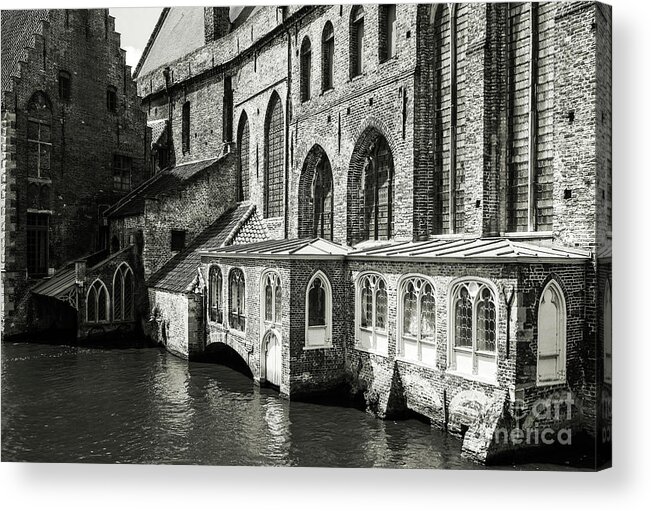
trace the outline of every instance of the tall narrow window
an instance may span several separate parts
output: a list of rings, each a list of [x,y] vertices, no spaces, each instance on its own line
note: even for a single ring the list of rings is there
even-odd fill
[[[457,283],[452,289],[450,309],[451,313],[451,324],[450,369],[471,376],[494,381],[497,373],[497,310],[494,290],[485,283],[472,281]]]
[[[267,328],[280,325],[282,321],[281,315],[282,313],[282,291],[280,278],[276,272],[268,272],[263,279],[263,291],[264,295],[261,302],[264,306],[263,318]]]
[[[69,101],[71,98],[71,77],[69,72],[61,70],[63,71],[59,71],[59,77],[58,81],[59,89],[59,98],[63,101]]]
[[[210,321],[221,323],[223,322],[222,300],[222,273],[219,267],[214,265],[210,267],[209,274],[209,315]]]
[[[28,108],[27,145],[28,153],[27,157],[28,161],[28,173],[30,177],[46,178],[50,178],[52,142],[51,126],[52,121],[50,104],[48,98],[41,92],[37,92],[31,97]]]
[[[223,116],[223,141],[227,143],[231,142],[233,139],[233,101],[232,76],[225,76],[223,83],[224,90],[223,95],[223,108],[222,112]]]
[[[314,227],[313,236],[322,238],[332,240],[333,222],[333,197],[332,172],[329,161],[326,157],[319,161],[316,167],[312,190],[312,194],[314,210]]]
[[[284,142],[283,131],[284,127],[282,107],[278,95],[274,93],[271,99],[267,115],[265,134],[265,175],[264,214],[265,218],[282,216],[283,212],[284,196],[283,198],[284,188],[283,184]]]
[[[403,326],[399,330],[400,339],[399,352],[404,359],[425,363],[431,366],[435,364],[436,305],[433,286],[427,279],[420,277],[414,277],[408,279],[401,284],[400,290],[402,313],[400,317]]]
[[[311,49],[311,44],[310,39],[306,36],[303,40],[300,52],[300,67],[301,65],[300,79],[301,101],[305,102],[311,98],[311,83],[312,73],[311,68],[312,64]]]
[[[332,325],[332,293],[330,283],[326,276],[321,272],[317,272],[312,278],[308,284],[306,294],[306,347],[329,347],[332,343],[331,333]]]
[[[396,5],[389,5],[383,4],[379,6],[379,58],[380,62],[384,62],[392,58],[396,55]]]
[[[114,321],[131,321],[134,317],[134,279],[133,272],[127,263],[122,263],[116,270],[113,277],[113,317]]]
[[[364,22],[364,8],[361,4],[352,8],[351,15],[350,38],[350,78],[360,75],[364,72],[364,51],[365,43]]]
[[[604,340],[604,381],[609,383],[612,382],[612,304],[610,283],[608,282],[605,287],[604,294],[603,312],[604,324],[604,332],[603,336]]]
[[[239,163],[237,189],[237,197],[238,201],[249,200],[249,180],[250,166],[249,162],[250,144],[250,136],[248,118],[245,112],[243,113],[240,122],[238,132],[238,147]]]
[[[26,231],[27,267],[28,275],[34,277],[47,275],[49,262],[49,214],[33,213],[27,213]]]
[[[106,104],[108,111],[113,112],[117,112],[117,89],[112,86],[108,86],[106,93]]]
[[[537,384],[542,385],[560,383],[565,381],[566,369],[565,365],[566,337],[566,313],[565,302],[561,288],[552,280],[545,288],[541,296],[538,308],[538,345]]]
[[[387,307],[388,303],[386,282],[381,276],[374,274],[366,274],[359,278],[357,285],[357,303],[358,329],[356,341],[359,348],[378,352],[384,354],[388,354],[387,319]]]
[[[229,277],[229,298],[230,302],[229,325],[232,329],[244,332],[246,324],[245,285],[244,273],[239,268],[231,269]]]
[[[183,104],[182,111],[182,153],[185,154],[190,152],[190,103],[191,102],[187,101]]]
[[[366,239],[387,240],[392,236],[393,226],[393,213],[392,209],[393,189],[393,159],[389,146],[383,136],[369,148],[369,153],[366,159],[362,177],[364,213],[364,224],[367,232]]]
[[[124,155],[114,154],[113,157],[113,186],[115,191],[124,192],[129,191],[131,187],[132,159]]]
[[[96,279],[89,288],[86,297],[86,321],[89,323],[97,323],[109,321],[109,294],[105,285],[101,280]]]
[[[325,91],[333,88],[334,82],[334,56],[335,46],[333,25],[328,21],[324,27],[322,35],[322,90]]]

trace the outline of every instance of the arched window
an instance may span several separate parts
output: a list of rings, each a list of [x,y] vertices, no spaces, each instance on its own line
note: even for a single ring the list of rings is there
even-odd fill
[[[325,91],[334,87],[334,54],[335,50],[334,39],[334,31],[332,23],[328,21],[325,25],[322,34],[322,90]]]
[[[241,269],[235,268],[231,270],[229,277],[230,301],[229,326],[233,329],[244,332],[246,324],[245,285],[244,275]]]
[[[410,277],[402,282],[400,287],[399,302],[400,311],[399,316],[399,353],[405,359],[424,363],[430,365],[435,365],[436,303],[433,286],[428,279],[421,277]]]
[[[604,381],[609,383],[612,382],[612,310],[611,289],[610,282],[607,282],[605,287],[604,294],[603,312],[604,324]]]
[[[376,143],[371,145],[364,167],[362,179],[364,212],[364,224],[366,228],[366,239],[385,240],[392,236],[393,220],[392,204],[393,194],[393,159],[386,139],[382,136]]]
[[[306,347],[330,347],[332,344],[331,332],[332,326],[332,292],[330,283],[328,279],[320,270],[311,279],[308,284],[306,292]]]
[[[245,112],[243,113],[240,119],[238,131],[238,157],[239,164],[237,190],[238,201],[249,200],[249,178],[250,166],[249,162],[250,146],[250,136],[248,118]]]
[[[387,320],[388,308],[387,286],[385,280],[378,274],[364,274],[357,280],[357,323],[358,327],[357,344],[362,349],[374,351],[384,354],[388,354]]]
[[[93,283],[88,290],[86,298],[86,321],[89,323],[94,323],[105,322],[109,320],[109,294],[105,285],[101,280],[97,279]]]
[[[329,240],[333,240],[333,186],[332,171],[329,159],[325,152],[319,145],[315,145],[309,152],[304,164],[299,182],[298,215],[298,234],[300,238],[319,237]]]
[[[129,321],[133,319],[134,315],[134,278],[133,271],[127,263],[121,263],[115,271],[113,278],[113,317],[114,321]]]
[[[283,131],[284,127],[282,108],[278,95],[274,93],[271,98],[267,114],[265,134],[265,182],[264,205],[264,214],[265,218],[282,216],[283,212],[284,197],[283,196],[284,189],[283,185],[284,139]]]
[[[282,290],[280,278],[278,274],[274,272],[269,272],[263,275],[262,286],[263,295],[261,302],[264,307],[262,316],[267,328],[274,326],[280,325],[282,321],[281,317],[282,311]]]
[[[379,61],[384,62],[396,55],[396,37],[397,33],[396,26],[396,5],[381,4],[378,11],[379,25]]]
[[[450,355],[450,367],[453,371],[493,381],[496,379],[497,362],[497,316],[496,295],[492,287],[481,281],[464,281],[452,286],[450,311],[451,315],[450,335],[451,339]]]
[[[69,72],[60,69],[58,83],[59,87],[59,98],[63,101],[69,101],[71,98],[71,76]]]
[[[350,35],[350,78],[360,75],[364,72],[364,39],[365,35],[364,30],[364,8],[361,4],[353,7],[351,12]]]
[[[222,296],[222,290],[223,284],[222,277],[222,273],[219,267],[215,265],[210,267],[209,274],[209,317],[212,322],[223,323]]]
[[[28,110],[27,143],[28,151],[28,172],[30,177],[46,178],[50,178],[52,144],[51,123],[52,125],[51,109],[49,100],[44,93],[39,91],[34,94],[29,101]]]
[[[565,382],[566,368],[565,358],[566,348],[566,309],[564,295],[556,282],[550,281],[542,292],[538,308],[538,341],[537,350],[538,354],[537,373],[537,385],[544,385]]]
[[[300,64],[301,68],[300,73],[300,79],[301,101],[305,102],[311,98],[311,82],[312,72],[311,68],[312,64],[311,49],[311,44],[310,39],[306,36],[303,40],[300,52]]]

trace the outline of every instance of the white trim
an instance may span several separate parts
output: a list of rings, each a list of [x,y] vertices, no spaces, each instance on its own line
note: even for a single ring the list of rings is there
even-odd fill
[[[245,336],[247,325],[248,327],[247,304],[247,298],[248,292],[246,286],[248,279],[246,274],[242,268],[235,266],[231,266],[228,271],[227,288],[227,295],[226,310],[227,316],[224,326],[226,326],[231,334],[238,334],[242,336]],[[232,299],[231,290],[231,280],[232,274],[236,271],[241,272],[243,278],[244,296],[243,304],[244,308],[242,316],[245,321],[244,330],[235,329],[231,324],[231,303]]]
[[[266,331],[277,328],[281,328],[282,322],[282,279],[279,272],[275,269],[266,269],[260,274],[259,285],[260,315],[259,313],[260,331],[263,338]],[[272,302],[273,316],[275,317],[276,288],[280,286],[281,296],[281,317],[276,321],[272,321],[270,322],[265,319],[266,315],[266,302],[265,298],[266,284],[266,278],[275,276],[277,280],[276,282],[272,282]]]
[[[421,315],[420,304],[420,288],[417,292],[417,315],[419,318],[418,335],[415,340],[418,347],[418,353],[419,359],[415,360],[405,357],[404,352],[403,337],[404,315],[403,295],[407,282],[418,279],[423,281],[431,286],[435,302],[435,312],[440,307],[437,292],[438,291],[433,278],[422,274],[414,273],[408,273],[400,277],[398,281],[397,290],[396,319],[396,358],[405,362],[432,368],[436,367],[436,362],[438,355],[438,348],[437,344],[438,332],[438,322],[435,320],[435,327],[433,337],[433,341],[422,341],[420,333],[420,319]],[[434,346],[434,359],[431,364],[422,361],[421,342]]]
[[[537,363],[536,368],[536,386],[540,387],[552,385],[565,384],[567,369],[566,363],[567,337],[567,306],[563,291],[559,283],[555,279],[551,279],[544,287],[538,298],[537,317],[536,359]],[[540,310],[543,297],[550,288],[559,302],[557,309],[557,316],[556,321],[558,364],[557,377],[552,380],[540,381]]]
[[[111,296],[104,282],[100,278],[96,278],[89,287],[86,295],[85,306],[86,310],[85,313],[86,319],[86,323],[106,323],[110,322],[111,312],[110,302]],[[99,292],[96,289],[94,284],[99,283],[100,288],[104,288],[106,295],[106,319],[100,321],[98,318]],[[88,314],[88,301],[91,290],[95,290],[95,318],[92,320],[89,319]]]
[[[117,267],[113,275],[112,284],[112,316],[114,322],[131,321],[134,319],[135,314],[135,275],[129,264],[125,261],[122,261]],[[125,279],[130,272],[132,280],[131,299],[131,313],[130,317],[126,317],[125,310]],[[121,283],[121,297],[120,295],[121,313],[122,317],[118,318],[115,315],[115,283],[119,272]]]
[[[225,286],[224,276],[224,272],[219,264],[215,263],[211,263],[207,265],[208,273],[208,296],[206,302],[206,317],[207,323],[226,326],[225,308],[227,311],[228,306],[224,307],[225,302],[224,299],[225,289],[228,285]],[[212,291],[213,284],[212,279],[213,268],[216,268],[219,272],[221,283],[221,291],[220,296],[218,296],[219,303],[218,304],[217,310],[221,310],[222,315],[221,322],[211,320],[211,313]]]
[[[389,330],[388,326],[389,308],[389,287],[386,278],[381,274],[374,271],[362,271],[353,280],[355,287],[355,348],[366,352],[378,354],[384,356],[388,356],[388,348]],[[372,318],[370,327],[361,327],[362,307],[361,297],[362,291],[361,284],[367,277],[373,277],[377,280],[371,284],[372,294]],[[379,281],[384,282],[384,287],[387,297],[385,324],[385,329],[382,331],[376,327],[376,322],[377,304],[376,300]],[[363,347],[360,342],[362,329],[366,331],[370,334],[371,340],[371,347]],[[378,334],[386,336],[387,340],[387,347],[386,351],[379,350],[377,344]]]
[[[305,290],[305,333],[304,346],[311,348],[317,347],[324,348],[332,347],[332,289],[329,278],[321,270],[317,270],[309,280]],[[309,336],[309,293],[314,282],[318,277],[324,285],[325,295],[325,339],[323,343],[318,345],[314,344],[310,346],[308,342]]]

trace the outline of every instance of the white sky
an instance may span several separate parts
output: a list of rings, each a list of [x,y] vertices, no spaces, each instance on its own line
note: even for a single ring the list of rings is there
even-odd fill
[[[133,72],[147,43],[162,10],[159,6],[150,8],[109,8],[109,12],[115,19],[116,31],[121,34],[121,47],[127,52],[126,59],[126,63],[132,67]]]

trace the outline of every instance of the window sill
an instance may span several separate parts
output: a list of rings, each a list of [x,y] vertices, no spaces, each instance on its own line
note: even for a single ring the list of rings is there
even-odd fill
[[[327,343],[323,345],[313,346],[305,346],[303,347],[303,351],[310,351],[322,349],[329,349],[333,348],[332,343]]]
[[[381,353],[375,350],[369,349],[370,348],[365,348],[356,345],[354,349],[358,351],[370,354],[379,356],[385,358],[389,358],[388,354]]]
[[[245,339],[246,337],[246,335],[244,331],[241,331],[230,328],[228,328],[227,331],[228,334],[238,338]]]
[[[479,375],[474,375],[460,372],[453,370],[448,369],[446,372],[447,375],[463,378],[464,380],[476,382],[497,387],[499,385],[497,380],[483,377]]]
[[[354,76],[349,79],[349,82],[353,82],[361,80],[365,77],[366,77],[366,73],[364,72],[361,73]]]
[[[323,96],[327,95],[333,92],[334,91],[334,87],[330,87],[330,88],[323,90],[322,91],[320,95]]]
[[[47,177],[33,176],[29,176],[28,178],[28,182],[31,183],[51,184],[52,182],[51,178]]]
[[[526,232],[502,232],[500,236],[504,237],[518,239],[551,239],[554,237],[554,233],[551,231],[528,231]]]
[[[562,385],[566,385],[566,380],[562,380],[558,379],[560,380],[547,381],[543,382],[536,382],[536,387],[538,388],[554,386]]]
[[[48,209],[49,210],[43,210],[32,208],[27,208],[27,213],[42,214],[44,214],[53,215],[53,211]]]
[[[424,368],[432,370],[438,370],[438,369],[435,364],[427,364],[427,363],[406,358],[402,356],[396,356],[396,361],[399,362]]]

